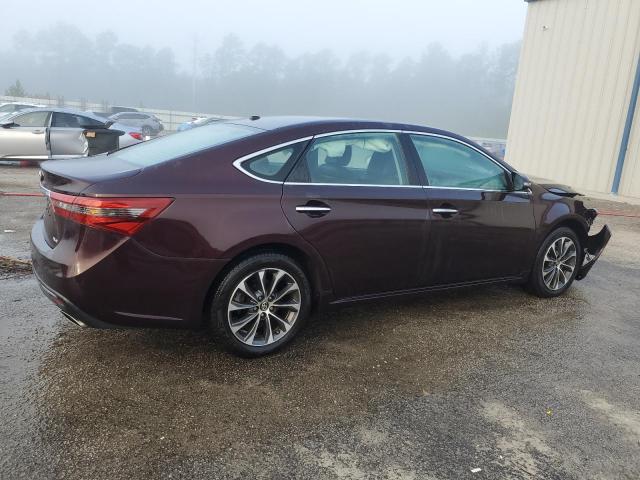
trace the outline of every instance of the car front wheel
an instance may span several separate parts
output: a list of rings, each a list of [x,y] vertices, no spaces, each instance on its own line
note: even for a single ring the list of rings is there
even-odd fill
[[[311,295],[309,283],[304,272],[297,263],[287,256],[275,253],[264,253],[243,260],[226,274],[216,291],[212,304],[210,315],[210,326],[215,338],[227,349],[242,356],[261,356],[272,352],[284,346],[292,340],[301,328],[309,314]]]
[[[564,226],[555,230],[545,239],[538,252],[528,283],[528,287],[531,292],[540,297],[554,297],[563,294],[572,284],[576,276],[582,256],[582,252],[579,240],[574,231]]]

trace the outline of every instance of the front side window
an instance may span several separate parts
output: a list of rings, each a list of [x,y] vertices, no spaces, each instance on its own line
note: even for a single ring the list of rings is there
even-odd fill
[[[212,148],[242,138],[261,133],[261,129],[240,125],[220,123],[200,127],[157,138],[153,140],[140,143],[117,151],[109,155],[120,159],[144,167],[157,164],[183,156]]]
[[[407,165],[401,152],[401,148],[396,135],[392,133],[377,133],[339,134],[319,138],[314,141],[292,175],[290,180],[308,183],[370,185],[409,185]]]
[[[291,165],[304,147],[304,142],[298,144],[289,146],[260,155],[250,159],[242,163],[242,167],[247,171],[256,176],[264,179],[276,181],[283,181],[290,169]]]
[[[13,120],[14,123],[21,127],[45,127],[47,124],[49,112],[45,111],[37,111],[16,116]]]
[[[437,137],[414,135],[410,135],[419,156],[430,186],[457,188],[466,188],[508,191],[506,171],[500,166],[479,152],[467,146],[455,141]]]

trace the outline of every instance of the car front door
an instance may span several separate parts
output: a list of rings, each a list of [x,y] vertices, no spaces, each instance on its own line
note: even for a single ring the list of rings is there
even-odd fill
[[[49,155],[47,140],[47,131],[49,120],[50,112],[42,110],[43,111],[34,111],[18,115],[12,118],[13,123],[4,127],[0,128],[0,158],[34,159],[38,160],[47,159]]]
[[[535,227],[534,215],[529,191],[512,191],[509,171],[498,162],[474,147],[459,140],[435,135],[409,134],[425,175],[425,190],[429,201],[431,230],[428,251],[425,263],[425,274],[429,285],[446,285],[521,276],[530,266]]]
[[[102,124],[93,119],[76,114],[65,112],[53,112],[53,117],[49,133],[49,138],[51,154],[51,158],[57,159],[69,158],[88,155],[89,146],[88,141],[84,133],[86,128],[95,127],[102,127]]]
[[[314,138],[285,182],[283,188],[282,206],[290,225],[321,254],[330,273],[336,299],[359,297],[386,292],[401,291],[421,286],[420,266],[424,259],[428,226],[426,198],[413,164],[405,159],[397,133],[372,132],[324,135]]]

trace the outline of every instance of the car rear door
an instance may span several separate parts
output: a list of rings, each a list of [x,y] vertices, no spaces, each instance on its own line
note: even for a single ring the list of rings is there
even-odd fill
[[[17,116],[12,119],[13,125],[6,127],[0,128],[0,158],[10,158],[33,159],[41,160],[49,157],[47,138],[47,130],[49,122],[50,112],[42,110],[25,113]]]
[[[315,137],[283,185],[282,207],[290,223],[321,255],[330,273],[336,298],[341,299],[418,288],[422,283],[420,266],[424,260],[428,225],[426,221],[427,203],[413,164],[407,161],[403,153],[397,132],[369,131],[356,133],[324,135]]]
[[[438,135],[409,134],[415,152],[424,171],[430,214],[430,240],[425,262],[426,273],[429,285],[446,285],[520,276],[529,269],[535,229],[533,207],[529,191],[511,191],[511,174],[506,168],[477,148],[460,140]]]
[[[95,127],[103,128],[102,124],[95,120],[81,115],[67,112],[53,112],[53,116],[49,133],[49,138],[51,153],[51,158],[56,159],[69,158],[88,155],[89,147],[88,141],[84,133],[86,128]]]

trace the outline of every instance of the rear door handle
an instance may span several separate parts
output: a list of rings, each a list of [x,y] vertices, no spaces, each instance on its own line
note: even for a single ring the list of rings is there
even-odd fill
[[[304,205],[300,205],[295,207],[296,212],[303,213],[311,217],[319,217],[323,216],[327,214],[331,211],[331,207],[323,202],[315,201],[311,201]]]
[[[435,214],[441,216],[441,217],[446,219],[450,218],[459,213],[459,210],[455,208],[452,206],[447,205],[443,205],[443,206],[437,208],[433,208],[432,211]]]

